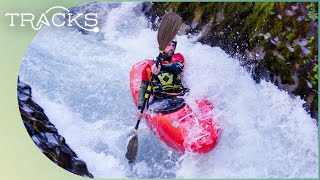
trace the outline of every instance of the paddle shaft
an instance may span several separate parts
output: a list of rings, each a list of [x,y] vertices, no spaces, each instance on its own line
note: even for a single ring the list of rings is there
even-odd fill
[[[157,38],[159,46],[159,50],[160,52],[158,57],[157,58],[156,64],[157,68],[160,63],[163,53],[163,51],[167,45],[176,35],[182,23],[182,19],[181,18],[178,14],[171,12],[169,12],[169,13],[165,15],[160,25],[158,32]],[[140,123],[140,119],[138,119],[135,127],[133,130],[134,134],[129,141],[127,148],[126,157],[129,161],[129,163],[133,163],[135,160],[137,155],[138,149],[138,140],[137,131]],[[140,110],[140,112],[142,115],[146,107],[146,105],[149,100],[150,94],[152,90],[153,83],[152,83],[155,77],[154,73],[151,79],[148,84],[147,89],[143,103]]]
[[[156,64],[157,68],[160,63],[161,59],[160,57],[163,53],[163,51],[167,45],[176,35],[182,23],[182,19],[181,18],[178,14],[172,12],[168,12],[164,17],[160,25],[158,32],[157,38],[159,46],[159,50],[160,52],[156,62]],[[145,98],[141,108],[140,113],[142,114],[149,99],[152,87],[152,82],[155,76],[153,73],[152,78],[152,79],[151,79],[148,84],[147,91],[145,94]],[[140,123],[140,119],[139,118],[134,129],[135,133],[136,132],[138,128]]]
[[[149,99],[151,92],[151,88],[152,90],[153,83],[152,83],[155,77],[154,73],[153,75],[152,73],[152,77],[148,84],[147,89],[147,90],[144,97],[145,97],[142,105],[140,111],[141,114],[143,114],[143,112]],[[138,119],[136,125],[134,129],[134,131],[137,131],[140,123],[141,119]],[[161,51],[157,59],[156,64],[157,68],[159,66],[161,59],[159,58],[161,53]]]

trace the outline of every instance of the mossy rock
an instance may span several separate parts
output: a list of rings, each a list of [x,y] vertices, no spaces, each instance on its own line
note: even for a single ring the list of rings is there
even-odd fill
[[[287,40],[290,42],[292,42],[295,37],[296,37],[295,33],[291,32],[291,33],[287,35]]]
[[[282,83],[293,84],[292,74],[297,74],[299,78],[298,88],[290,93],[298,95],[305,99],[312,92],[317,91],[317,87],[310,88],[306,82],[311,82],[311,78],[316,79],[315,75],[311,73],[309,78],[307,72],[312,72],[313,64],[317,64],[318,54],[318,24],[314,21],[305,22],[302,17],[307,17],[308,10],[306,6],[313,3],[305,2],[209,2],[195,2],[159,3],[155,2],[153,6],[153,10],[148,14],[158,14],[159,17],[163,15],[164,10],[172,10],[181,15],[186,24],[191,27],[191,23],[194,23],[192,28],[188,29],[186,33],[199,33],[204,26],[212,27],[199,40],[199,42],[213,46],[219,46],[226,52],[232,56],[236,55],[242,57],[248,52],[253,55],[256,49],[263,47],[265,54],[264,59],[257,60],[255,59],[246,60],[246,62],[255,62],[255,64],[249,63],[245,65],[248,70],[254,66],[263,69],[268,69],[266,78],[274,76],[280,76]],[[310,51],[306,56],[304,53],[306,47],[301,47],[301,39],[308,39],[306,46]],[[286,14],[285,10],[289,10],[295,12],[291,15]],[[293,11],[292,5],[299,7]],[[317,10],[318,4],[314,3],[316,8],[313,10]],[[221,18],[216,18],[218,13]],[[276,56],[272,52],[277,52]]]

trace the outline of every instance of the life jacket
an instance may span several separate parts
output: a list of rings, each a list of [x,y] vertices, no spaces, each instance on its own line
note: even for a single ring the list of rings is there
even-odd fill
[[[153,81],[153,93],[169,93],[178,92],[182,90],[181,77],[181,75],[179,74],[174,74],[167,72],[160,72]]]
[[[180,93],[184,90],[181,79],[182,77],[182,71],[179,73],[172,73],[161,70],[159,74],[155,77],[152,83],[153,83],[153,88],[152,90],[154,95],[168,95],[174,93]],[[167,61],[162,62],[162,64],[165,64],[179,62],[183,64],[184,64],[184,60],[183,56],[179,53],[176,53],[178,54],[173,55],[173,57]]]

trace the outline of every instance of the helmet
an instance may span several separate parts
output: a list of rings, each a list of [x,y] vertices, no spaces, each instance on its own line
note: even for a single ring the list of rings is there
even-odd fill
[[[171,41],[176,44],[174,45],[177,46],[177,38],[175,36],[173,40]]]

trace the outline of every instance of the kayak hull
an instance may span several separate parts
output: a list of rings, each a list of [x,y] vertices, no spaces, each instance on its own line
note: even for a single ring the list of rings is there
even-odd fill
[[[178,111],[162,114],[164,113],[157,113],[146,111],[145,114],[146,123],[150,128],[158,137],[160,140],[175,150],[181,152],[188,152],[204,154],[210,152],[216,145],[218,141],[221,129],[214,121],[212,111],[214,107],[206,98],[199,98],[191,104],[186,103]],[[150,60],[145,60],[147,61],[140,62],[134,65],[130,72],[130,88],[135,104],[138,105],[138,95],[141,82],[141,73],[145,66],[154,62]]]

